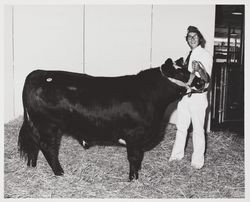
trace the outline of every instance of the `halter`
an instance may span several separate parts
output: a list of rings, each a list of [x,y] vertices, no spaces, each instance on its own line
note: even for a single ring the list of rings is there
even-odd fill
[[[187,92],[182,96],[188,95],[189,98],[192,94],[197,93],[202,93],[207,91],[207,88],[206,83],[204,89],[200,90],[195,90],[191,88],[193,87],[189,86],[192,84],[194,77],[195,79],[195,75],[194,73],[190,73],[190,75],[189,79],[186,83],[173,78],[171,78],[164,74],[163,69],[162,71],[162,66],[160,66],[160,69],[159,67],[162,76],[166,78],[172,82],[177,84],[178,85],[186,88],[188,92]],[[174,64],[175,67],[182,68],[178,66]]]

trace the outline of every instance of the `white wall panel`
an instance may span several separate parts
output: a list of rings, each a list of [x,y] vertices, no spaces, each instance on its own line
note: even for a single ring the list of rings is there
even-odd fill
[[[60,70],[66,70],[70,71],[83,72],[83,6],[14,6],[14,70],[15,104],[16,114],[22,114],[22,104],[21,95],[25,77],[30,72],[35,69]]]
[[[15,117],[14,110],[14,89],[13,70],[13,48],[12,31],[13,33],[12,24],[12,6],[5,6],[4,13],[4,122],[7,122]]]
[[[86,5],[85,16],[85,61],[86,73],[93,75],[118,76],[118,75],[131,74],[137,73],[143,69],[149,68],[150,64],[150,37],[151,23],[150,19],[151,9],[151,5]]]
[[[185,40],[186,35],[188,26],[191,25],[198,27],[201,32],[207,41],[206,48],[213,55],[214,36],[215,18],[215,5],[154,5],[153,10],[153,32],[152,47],[153,51],[152,64],[154,65],[158,65],[162,63],[169,57],[175,59],[186,56],[190,49]]]

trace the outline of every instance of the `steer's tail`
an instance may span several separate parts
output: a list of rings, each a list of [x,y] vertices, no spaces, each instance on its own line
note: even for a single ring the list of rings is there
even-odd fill
[[[20,154],[21,157],[28,161],[28,165],[29,167],[31,162],[32,164],[32,166],[35,167],[39,150],[38,141],[39,143],[39,136],[38,132],[35,127],[33,123],[30,119],[26,106],[27,106],[25,93],[26,89],[25,84],[23,91],[23,111],[24,109],[23,123],[21,128],[19,132],[18,143],[19,150]]]

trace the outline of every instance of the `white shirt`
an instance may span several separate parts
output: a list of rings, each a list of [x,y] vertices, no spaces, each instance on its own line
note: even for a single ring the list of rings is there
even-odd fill
[[[212,57],[207,50],[206,50],[199,45],[194,49],[192,51],[189,62],[188,69],[191,73],[193,70],[192,65],[192,61],[196,60],[202,63],[205,69],[205,70],[209,75],[211,78],[212,69],[213,59]],[[200,77],[199,73],[197,72],[196,71],[196,76]]]

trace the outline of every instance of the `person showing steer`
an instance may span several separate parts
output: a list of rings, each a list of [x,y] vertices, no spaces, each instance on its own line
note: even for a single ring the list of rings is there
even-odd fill
[[[206,109],[208,105],[207,92],[203,92],[194,94],[190,96],[186,95],[178,102],[177,111],[177,121],[176,125],[177,129],[176,137],[175,141],[169,161],[177,160],[181,160],[184,156],[184,151],[186,142],[187,132],[191,121],[193,128],[193,152],[191,161],[191,165],[196,169],[200,169],[203,167],[204,163],[205,141],[204,126],[205,117],[206,113]],[[197,28],[193,26],[189,26],[187,30],[186,40],[191,50],[184,64],[184,68],[185,67],[195,75],[201,78],[205,81],[207,86],[208,86],[210,79],[212,68],[212,56],[204,49],[206,41],[201,33]]]
[[[168,59],[164,64],[156,68],[152,68],[142,71],[135,75],[129,75],[117,77],[96,77],[84,74],[61,71],[53,71],[37,70],[30,73],[26,78],[22,94],[24,114],[24,120],[19,133],[18,143],[21,156],[25,158],[28,166],[36,167],[38,154],[41,151],[52,169],[55,175],[63,175],[64,172],[60,164],[58,157],[60,144],[62,135],[72,136],[86,149],[93,145],[98,144],[112,145],[121,143],[127,147],[127,156],[129,163],[129,180],[138,179],[138,172],[141,168],[141,163],[145,152],[151,149],[159,143],[164,137],[164,133],[160,133],[160,126],[166,107],[172,102],[178,99],[187,93],[187,89],[191,89],[188,94],[205,89],[205,83],[203,79],[193,76],[186,68],[176,68],[172,60]],[[189,87],[186,86],[189,81]]]

